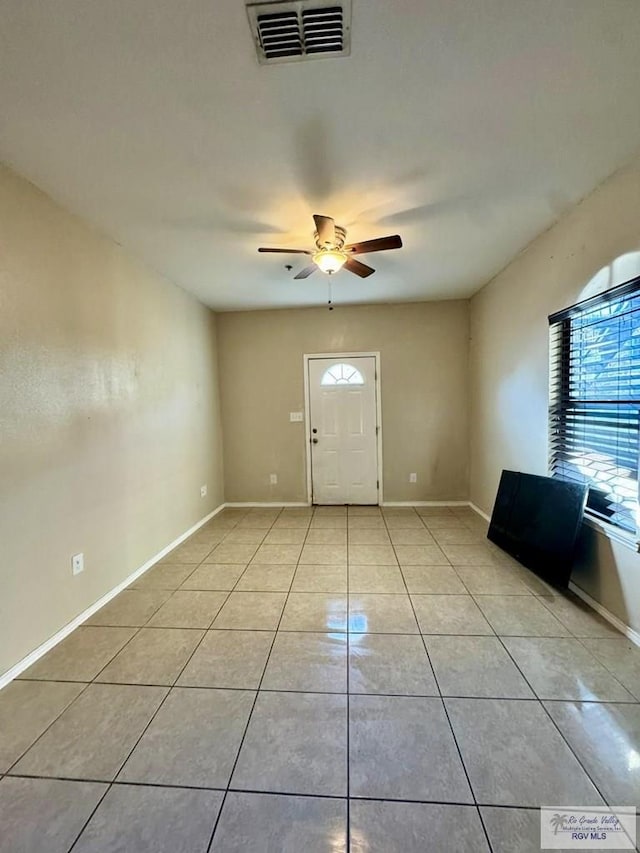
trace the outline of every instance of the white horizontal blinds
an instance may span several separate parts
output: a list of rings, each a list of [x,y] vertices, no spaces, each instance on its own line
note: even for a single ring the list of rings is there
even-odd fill
[[[590,485],[587,509],[610,523],[635,533],[637,524],[638,490],[638,470],[640,443],[640,278],[550,317],[550,473],[562,479]]]

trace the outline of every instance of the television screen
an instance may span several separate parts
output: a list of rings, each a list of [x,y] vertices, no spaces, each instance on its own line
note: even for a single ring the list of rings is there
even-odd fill
[[[552,478],[503,470],[491,519],[488,535],[489,539],[552,585],[566,589],[570,578],[576,544],[587,498],[588,487]]]

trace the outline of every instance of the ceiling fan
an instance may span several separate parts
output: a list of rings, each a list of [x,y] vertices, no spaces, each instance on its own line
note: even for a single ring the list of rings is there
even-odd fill
[[[330,275],[344,268],[362,278],[366,278],[375,272],[373,268],[355,259],[354,255],[400,248],[403,246],[400,236],[396,235],[345,245],[346,229],[335,224],[334,218],[315,214],[313,217],[316,228],[314,235],[316,250],[277,248],[258,248],[259,252],[273,253],[304,254],[311,256],[313,263],[299,272],[294,279],[305,279],[318,269]]]

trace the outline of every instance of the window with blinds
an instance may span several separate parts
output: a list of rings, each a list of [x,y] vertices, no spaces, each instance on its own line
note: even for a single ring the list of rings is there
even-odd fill
[[[549,418],[550,472],[552,476],[589,485],[588,512],[624,530],[637,534],[640,394],[640,277],[605,293],[550,316],[550,407]]]

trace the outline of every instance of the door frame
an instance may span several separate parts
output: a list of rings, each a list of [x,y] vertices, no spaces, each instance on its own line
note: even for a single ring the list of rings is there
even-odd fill
[[[312,481],[310,409],[309,361],[316,359],[328,359],[370,357],[375,358],[375,383],[377,434],[376,439],[377,452],[378,505],[383,505],[383,469],[382,436],[381,381],[381,360],[379,351],[368,351],[364,352],[338,352],[303,354],[304,387],[304,407],[305,429],[307,501],[308,505],[313,505]]]

